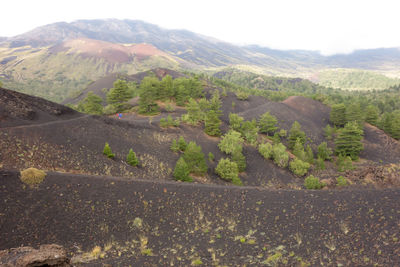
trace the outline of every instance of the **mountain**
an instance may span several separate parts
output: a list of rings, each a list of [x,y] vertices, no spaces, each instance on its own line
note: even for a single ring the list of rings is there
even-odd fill
[[[150,69],[161,67],[179,70],[201,71],[213,69],[217,71],[228,66],[262,74],[298,77],[319,81],[318,74],[327,70],[335,72],[345,68],[367,70],[391,77],[400,77],[400,49],[394,48],[359,50],[347,55],[324,56],[315,51],[294,50],[290,51],[276,50],[255,45],[247,46],[238,46],[209,37],[184,30],[170,30],[138,20],[127,20],[107,19],[105,20],[80,20],[69,23],[61,22],[46,25],[14,37],[0,39],[0,77],[9,88],[40,96],[59,102],[63,101],[72,93],[86,88],[88,83],[113,73],[133,74]],[[326,84],[346,84],[337,82],[335,75],[330,75]],[[378,89],[396,81],[379,83],[384,79],[378,79]],[[365,81],[352,87],[364,89]]]

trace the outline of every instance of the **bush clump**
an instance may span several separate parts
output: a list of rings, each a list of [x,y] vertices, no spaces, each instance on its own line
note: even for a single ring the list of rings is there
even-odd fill
[[[115,156],[115,154],[113,154],[111,149],[108,143],[109,142],[106,142],[103,150],[103,154],[107,156],[109,158],[114,158]]]
[[[20,178],[23,183],[33,186],[41,183],[44,179],[46,175],[47,174],[43,171],[35,168],[29,168],[20,172]]]
[[[311,175],[306,178],[305,177],[305,182],[304,184],[307,189],[320,189],[325,186],[324,184],[319,181],[319,178],[315,177],[312,175]]]
[[[337,177],[336,181],[337,183],[335,184],[339,187],[343,187],[348,186],[348,183],[347,179],[342,176],[338,176],[340,177]]]
[[[289,168],[294,174],[298,176],[302,176],[306,174],[308,171],[310,167],[310,164],[301,160],[296,158],[296,159],[290,162]]]
[[[226,159],[222,158],[219,162],[215,170],[216,173],[223,179],[231,182],[236,185],[242,185],[242,183],[238,175],[239,172],[238,167],[236,163],[227,158]]]
[[[269,143],[261,143],[258,148],[259,153],[266,159],[271,159],[273,154],[273,148],[271,144]]]

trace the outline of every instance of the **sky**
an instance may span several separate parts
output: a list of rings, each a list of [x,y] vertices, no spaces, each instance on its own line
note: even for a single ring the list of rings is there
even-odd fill
[[[400,47],[399,20],[400,1],[386,0],[344,0],[229,0],[199,0],[195,1],[187,0],[110,0],[106,1],[100,0],[3,0],[0,21],[0,36],[14,36],[28,31],[36,27],[56,22],[63,21],[69,22],[80,19],[101,19],[106,18],[129,19],[136,19],[151,23],[167,29],[184,29],[239,45],[256,44],[276,49],[299,49],[320,51],[323,55],[328,55],[340,53],[349,53],[356,49],[363,49],[387,47]]]

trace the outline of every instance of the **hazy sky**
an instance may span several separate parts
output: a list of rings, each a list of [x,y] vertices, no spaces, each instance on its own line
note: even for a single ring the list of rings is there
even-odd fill
[[[119,0],[97,1],[87,0],[3,0],[1,6],[0,25],[0,36],[12,36],[26,32],[38,26],[60,21],[70,22],[79,19],[117,18],[122,19],[138,19],[170,29],[185,29],[222,40],[237,44],[257,44],[279,49],[299,49],[318,50],[325,54],[350,52],[355,49],[366,48],[391,47],[400,47],[400,36],[399,32],[400,20],[400,1],[380,0],[376,1],[368,0],[361,1],[349,0],[247,0],[243,1],[207,0],[192,1],[188,0],[129,0],[125,1]]]

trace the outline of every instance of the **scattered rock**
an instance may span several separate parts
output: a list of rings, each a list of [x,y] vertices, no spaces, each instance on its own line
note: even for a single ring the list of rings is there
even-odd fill
[[[0,266],[7,267],[31,267],[38,266],[61,267],[67,267],[71,266],[67,257],[65,249],[62,246],[54,244],[49,244],[45,245],[41,245],[39,249],[35,249],[31,247],[25,247],[13,248],[6,250],[0,251]]]

